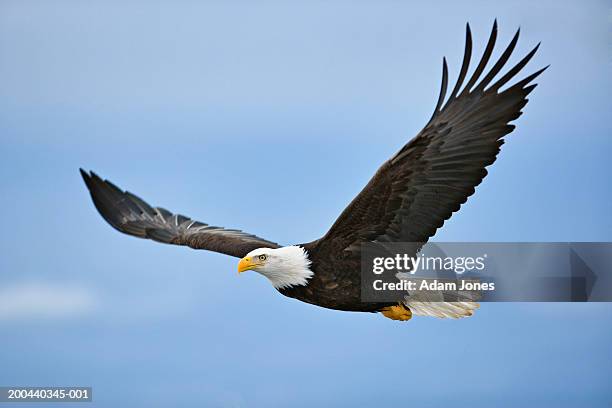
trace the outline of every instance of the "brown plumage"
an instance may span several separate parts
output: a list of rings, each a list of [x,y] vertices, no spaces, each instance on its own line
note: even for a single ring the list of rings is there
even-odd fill
[[[147,238],[163,243],[187,246],[196,249],[204,249],[237,257],[242,257],[251,250],[262,247],[279,248],[278,244],[239,230],[220,228],[196,221],[182,215],[172,213],[162,207],[152,207],[143,200],[127,191],[123,191],[107,180],[103,180],[93,172],[88,173],[80,169],[81,174],[90,192],[94,204],[104,219],[118,231],[141,238]]]
[[[367,185],[353,200],[323,237],[315,241],[302,245],[307,251],[314,274],[307,285],[280,289],[281,293],[306,302],[333,309],[359,311],[379,311],[390,304],[360,302],[360,245],[364,242],[426,242],[467,199],[486,175],[486,167],[494,162],[506,135],[514,129],[510,122],[518,118],[527,102],[527,96],[537,85],[530,83],[547,68],[541,69],[501,91],[526,65],[538,49],[538,45],[497,81],[493,82],[507,62],[518,41],[518,31],[494,66],[484,74],[498,37],[496,21],[483,55],[465,86],[472,50],[471,31],[467,24],[465,53],[457,82],[446,100],[448,69],[444,58],[441,90],[433,115],[422,131],[382,165]],[[279,244],[239,231],[209,226],[159,208],[153,208],[137,197],[90,173],[81,171],[97,209],[110,224],[121,232],[162,242],[210,250],[242,258],[255,248],[279,248]]]

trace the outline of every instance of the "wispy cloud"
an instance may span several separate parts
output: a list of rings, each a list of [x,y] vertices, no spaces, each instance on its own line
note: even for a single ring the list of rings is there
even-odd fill
[[[9,285],[0,287],[0,321],[28,319],[66,319],[75,318],[90,314],[94,310],[96,302],[95,297],[91,291],[84,287],[72,285],[51,284],[39,282],[28,282]]]

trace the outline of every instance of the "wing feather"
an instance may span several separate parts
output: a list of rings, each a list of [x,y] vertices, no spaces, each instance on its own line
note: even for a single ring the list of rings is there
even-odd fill
[[[447,102],[443,105],[448,83],[447,63],[443,61],[442,86],[433,116],[422,131],[382,165],[366,186],[342,213],[324,237],[313,243],[322,250],[359,252],[361,242],[426,242],[474,192],[487,173],[486,167],[494,162],[506,135],[515,128],[510,122],[518,118],[527,101],[527,95],[537,86],[529,84],[548,67],[540,69],[501,92],[498,90],[513,79],[535,55],[539,45],[532,50],[494,84],[486,88],[506,65],[518,41],[520,29],[514,36],[500,57],[485,75],[485,68],[491,57],[497,38],[497,22],[495,21],[484,52],[474,72],[465,87],[460,91],[468,70],[472,48],[470,25],[466,25],[466,47],[459,76]]]
[[[239,230],[227,229],[213,226],[193,220],[183,215],[173,213],[161,207],[153,207],[137,196],[127,191],[123,191],[108,180],[103,180],[93,172],[87,172],[81,169],[81,174],[89,190],[95,206],[104,219],[113,227],[121,232],[137,237],[150,239],[162,243],[188,246],[195,249],[204,249],[237,257],[242,257],[252,250],[260,247],[279,248],[278,244]]]

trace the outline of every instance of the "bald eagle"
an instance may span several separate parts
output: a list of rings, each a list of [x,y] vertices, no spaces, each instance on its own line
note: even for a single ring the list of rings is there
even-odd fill
[[[472,301],[432,302],[419,301],[408,297],[401,303],[361,302],[360,244],[367,242],[426,242],[474,192],[487,173],[486,167],[494,162],[506,135],[513,131],[514,126],[509,123],[519,117],[528,100],[527,96],[537,85],[530,83],[548,67],[543,68],[502,90],[524,67],[537,51],[539,44],[505,74],[493,82],[509,59],[518,41],[520,29],[495,64],[485,73],[496,42],[497,26],[495,21],[482,57],[465,85],[472,52],[471,28],[466,25],[466,42],[463,60],[456,84],[447,99],[448,74],[447,59],[443,59],[442,84],[433,115],[422,130],[381,166],[362,191],[356,196],[323,237],[308,243],[286,246],[237,230],[212,226],[149,204],[132,193],[123,190],[92,172],[80,171],[98,212],[113,227],[123,233],[160,242],[213,251],[239,258],[238,272],[253,270],[266,277],[281,294],[321,307],[343,311],[378,312],[394,320],[409,320],[413,314],[456,318],[470,316],[478,304]]]

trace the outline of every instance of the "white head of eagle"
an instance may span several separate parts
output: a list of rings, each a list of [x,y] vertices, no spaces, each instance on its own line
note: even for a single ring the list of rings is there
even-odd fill
[[[253,270],[267,277],[276,289],[283,289],[295,286],[302,286],[307,284],[308,280],[312,277],[313,273],[309,268],[311,263],[308,257],[308,253],[301,246],[288,246],[275,249],[271,248],[259,248],[252,251],[239,261],[238,268],[239,273],[249,270]]]

